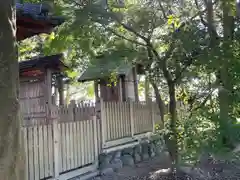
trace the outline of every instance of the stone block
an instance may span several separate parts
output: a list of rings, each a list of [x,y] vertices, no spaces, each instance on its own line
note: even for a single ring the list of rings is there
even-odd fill
[[[130,155],[123,155],[121,159],[123,163],[124,166],[134,166],[134,160],[132,156]]]
[[[154,152],[156,152],[156,148],[154,144],[155,143],[150,143],[149,146],[149,156],[151,157],[155,157],[156,153]]]
[[[99,156],[99,160],[100,164],[103,163],[109,163],[112,159],[113,158],[112,154],[100,154]]]
[[[143,153],[142,156],[142,160],[145,161],[149,159],[149,154],[147,153]]]
[[[103,176],[114,174],[114,170],[113,169],[109,167],[109,168],[102,169],[100,172],[100,175]]]
[[[133,148],[127,148],[122,151],[122,155],[127,155],[127,154],[132,156],[134,153],[134,152]]]
[[[141,162],[142,158],[141,158],[140,154],[136,153],[134,153],[133,158],[134,158],[134,162],[137,163]]]
[[[148,153],[149,149],[149,144],[147,143],[143,143],[141,148],[142,150],[142,154]]]
[[[116,151],[115,153],[114,151],[113,158],[114,159],[120,159],[121,157],[121,151]]]
[[[138,145],[134,147],[134,153],[136,153],[141,154],[142,150],[142,149],[141,145]]]
[[[113,159],[110,163],[110,166],[115,172],[119,172],[117,171],[123,167],[123,163],[121,159]]]

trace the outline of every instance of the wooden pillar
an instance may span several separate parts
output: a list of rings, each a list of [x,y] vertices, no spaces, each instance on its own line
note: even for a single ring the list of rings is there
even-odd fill
[[[145,75],[145,100],[146,102],[149,101],[149,81],[147,77]]]
[[[121,101],[126,101],[126,89],[125,80],[125,76],[120,76],[119,79],[119,85],[120,91],[119,91],[121,95]]]
[[[100,99],[99,92],[99,84],[98,80],[95,80],[94,82],[94,86],[95,98],[95,99],[97,103]]]
[[[46,87],[45,88],[45,92],[46,108],[46,121],[49,122],[51,118],[51,114],[52,100],[52,73],[50,69],[46,69],[45,82]]]
[[[58,88],[59,98],[59,105],[64,105],[64,88],[63,77],[62,76],[58,76],[57,79]]]
[[[50,69],[47,69],[46,72],[45,80],[46,88],[46,95],[45,93],[46,99],[46,103],[50,105],[52,105],[52,73]]]
[[[137,75],[136,68],[135,66],[132,70],[133,76],[134,90],[135,97],[135,101],[138,102],[139,101],[138,88]]]

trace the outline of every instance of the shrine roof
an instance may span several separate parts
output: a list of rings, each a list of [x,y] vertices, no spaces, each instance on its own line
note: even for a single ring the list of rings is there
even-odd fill
[[[20,72],[22,72],[26,70],[37,68],[43,68],[47,69],[47,68],[61,71],[63,67],[64,68],[68,68],[64,63],[62,60],[63,56],[63,54],[58,54],[54,55],[41,57],[32,58],[32,59],[19,62],[19,68]]]
[[[44,4],[22,3],[24,4],[18,3],[16,3],[17,19],[17,39],[20,40],[42,33],[50,33],[53,29],[55,27],[62,24],[65,20],[61,17],[50,15],[50,8],[48,5]]]
[[[112,60],[114,59],[107,57],[109,56],[98,56],[94,61],[90,62],[88,67],[86,69],[80,76],[78,80],[80,82],[90,81],[108,77],[113,73],[117,75],[126,75],[131,71],[133,67],[137,67],[137,73],[141,74],[138,64],[136,66],[134,65],[130,62],[124,60],[124,56],[121,60]]]

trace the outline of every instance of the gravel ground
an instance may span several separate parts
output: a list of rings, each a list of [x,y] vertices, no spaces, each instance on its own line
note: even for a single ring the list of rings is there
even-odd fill
[[[176,175],[163,175],[163,170],[166,170],[169,166],[170,168],[170,163],[166,161],[163,163],[162,159],[160,158],[155,157],[155,159],[139,163],[140,164],[135,165],[135,167],[125,167],[120,170],[116,173],[103,177],[101,177],[101,180],[236,180],[240,180],[240,162],[228,162],[224,161],[206,164],[204,166],[200,167],[196,167],[194,171],[197,172],[201,172],[199,173],[194,173],[194,177],[190,177],[183,173],[179,173]],[[99,178],[93,178],[96,180],[100,180]],[[196,169],[199,170],[200,168],[200,171],[196,171]]]
[[[160,169],[165,169],[169,167],[169,162],[167,162],[163,163],[161,159],[155,157],[155,159],[152,159],[148,161],[142,162],[138,164],[135,165],[135,167],[124,167],[116,173],[106,176],[100,178],[103,180],[159,180],[164,180],[166,179],[162,179],[156,178],[158,173],[156,172]],[[99,179],[97,178],[93,178],[97,180]]]

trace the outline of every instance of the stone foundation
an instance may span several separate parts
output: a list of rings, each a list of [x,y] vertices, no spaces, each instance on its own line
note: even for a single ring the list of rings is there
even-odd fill
[[[145,161],[160,155],[165,151],[165,147],[162,140],[156,139],[157,140],[152,140],[147,142],[145,141],[134,147],[130,148],[123,149],[115,152],[112,152],[108,154],[101,154],[99,158],[100,177],[102,174],[103,176],[109,174],[116,172],[124,166],[127,166],[132,167],[136,165],[134,164],[141,162],[141,161]]]
[[[125,167],[133,167],[138,163],[143,162],[141,161],[146,161],[155,157],[159,158],[166,153],[165,148],[165,144],[164,146],[163,140],[160,139],[155,137],[150,140],[144,141],[143,141],[138,145],[133,147],[120,150],[106,154],[101,154],[99,157],[99,176],[92,179],[90,180],[99,180],[103,179],[100,177],[105,177],[112,176],[122,168]],[[77,177],[72,180],[78,180],[78,178]]]

